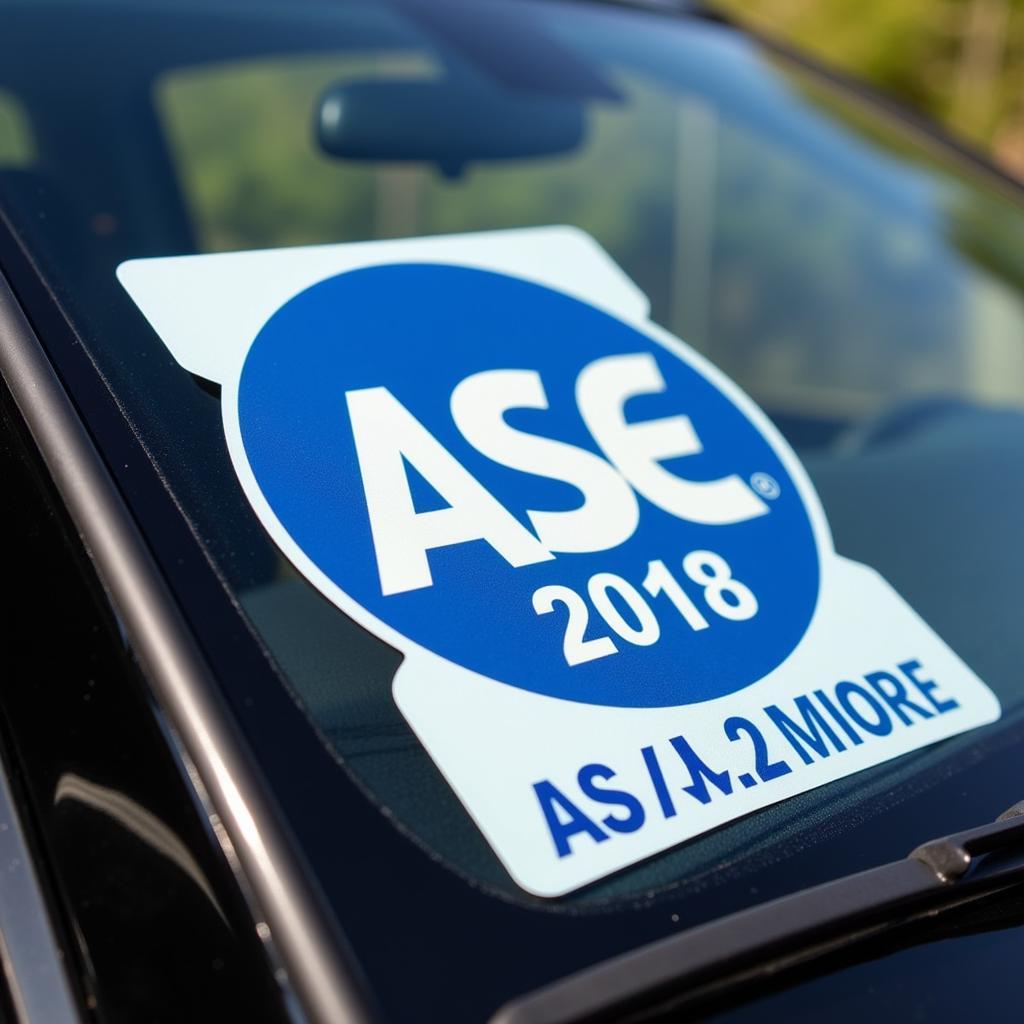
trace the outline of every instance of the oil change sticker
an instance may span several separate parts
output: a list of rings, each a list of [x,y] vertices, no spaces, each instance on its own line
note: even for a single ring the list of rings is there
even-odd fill
[[[264,528],[305,577],[344,612],[405,655],[392,689],[402,712],[518,884],[539,896],[561,895],[751,811],[998,718],[997,698],[874,570],[836,555],[821,504],[801,463],[765,415],[707,360],[649,320],[646,299],[592,239],[573,228],[555,227],[448,237],[130,261],[117,276],[183,367],[221,384],[224,428],[235,471]]]

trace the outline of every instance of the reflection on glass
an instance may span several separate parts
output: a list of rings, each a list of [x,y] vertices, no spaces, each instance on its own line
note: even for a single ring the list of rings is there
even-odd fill
[[[205,549],[329,747],[389,812],[433,851],[473,878],[513,891],[507,877],[396,711],[389,691],[399,656],[356,626],[294,575],[261,530],[240,492],[224,447],[218,397],[176,365],[116,285],[113,268],[128,258],[568,223],[590,232],[650,297],[655,318],[701,350],[752,394],[802,453],[823,498],[839,551],[877,568],[1000,695],[1009,714],[1024,705],[1018,589],[1024,570],[1019,521],[1024,499],[1024,219],[1019,201],[995,179],[953,158],[911,130],[715,23],[599,4],[476,0],[485,17],[455,27],[442,0],[416,21],[384,2],[244,4],[231,17],[217,4],[63,4],[61,19],[16,2],[0,38],[0,198]],[[443,83],[514,102],[525,96],[579,104],[584,128],[578,146],[502,161],[346,160],[322,151],[314,128],[325,92],[358,82]],[[829,814],[860,808],[954,750],[947,744],[755,815],[583,894],[582,900],[646,891],[771,846],[774,853],[828,801]],[[44,66],[24,58],[43,47],[62,56]]]

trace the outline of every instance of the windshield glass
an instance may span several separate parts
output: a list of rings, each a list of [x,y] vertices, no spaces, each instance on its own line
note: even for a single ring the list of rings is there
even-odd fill
[[[115,266],[131,258],[560,224],[575,225],[592,235],[650,298],[653,318],[697,348],[755,399],[801,455],[821,495],[839,553],[877,568],[998,695],[1010,720],[1024,703],[1017,589],[1024,570],[1018,515],[1024,503],[1024,216],[1012,188],[935,148],[925,137],[717,22],[647,13],[602,4],[480,3],[488,17],[429,15],[417,5],[353,2],[333,4],[9,4],[0,48],[0,204],[70,318],[205,550],[321,739],[400,827],[465,877],[520,897],[517,890],[396,710],[390,687],[400,656],[329,604],[291,568],[259,526],[239,489],[224,446],[217,390],[179,367],[115,282]],[[582,116],[580,135],[549,152],[514,153],[515,140],[498,139],[501,158],[394,156],[404,139],[381,137],[382,158],[334,155],[313,130],[325,94],[355,83],[390,82],[425,88],[443,77],[460,90],[558,97]],[[789,800],[570,896],[576,903],[649,891],[769,844],[782,853],[793,830],[901,790],[923,770],[953,761],[964,736]],[[61,60],[39,61],[43,37]]]

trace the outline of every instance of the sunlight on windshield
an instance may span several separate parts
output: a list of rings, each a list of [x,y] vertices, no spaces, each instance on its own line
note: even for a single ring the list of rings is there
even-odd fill
[[[792,83],[793,122],[813,123],[816,103],[849,120],[841,134],[832,123],[820,139],[801,137],[800,127],[772,136],[717,103],[714,96],[673,90],[656,76],[617,66],[614,80],[627,102],[590,104],[584,145],[566,155],[470,166],[454,177],[424,163],[360,163],[334,159],[317,150],[310,125],[318,97],[329,85],[373,75],[435,75],[430,56],[414,51],[241,62],[174,72],[160,82],[158,97],[199,240],[210,251],[436,234],[557,223],[575,224],[595,236],[651,298],[655,318],[709,355],[775,414],[831,422],[858,419],[909,395],[953,394],[1024,405],[1024,310],[1014,285],[1024,274],[1008,225],[1021,226],[1019,213],[948,178],[925,184],[901,171],[901,160],[928,165],[918,147],[869,125],[901,157],[876,155],[860,140],[864,118]],[[843,173],[822,173],[830,146],[849,159]],[[902,202],[876,189],[886,163],[894,164],[885,190],[903,189]]]

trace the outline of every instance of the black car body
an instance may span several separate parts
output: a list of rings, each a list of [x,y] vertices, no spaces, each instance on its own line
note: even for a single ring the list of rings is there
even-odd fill
[[[879,101],[698,10],[591,3],[68,3],[0,2],[0,89],[14,140],[0,162],[0,351],[8,615],[1,709],[4,774],[0,928],[7,979],[5,1017],[36,1022],[172,1020],[636,1020],[728,1014],[736,1020],[1012,1018],[1017,1001],[1019,830],[1014,822],[904,862],[923,842],[990,823],[1021,799],[1020,642],[1024,428],[1024,272],[1020,186]],[[575,223],[594,234],[652,298],[655,317],[700,346],[758,400],[806,462],[827,507],[839,551],[877,566],[1002,699],[1001,721],[758,812],[557,901],[544,901],[515,887],[389,699],[399,654],[349,622],[280,561],[240,491],[223,448],[217,389],[179,367],[114,279],[119,263],[143,257],[547,223]],[[577,90],[592,121],[594,151],[563,135],[526,149],[479,138],[439,147],[338,155],[309,130],[326,86],[371,67],[405,81],[429,57],[472,89],[478,77],[515,90]],[[909,863],[892,873],[771,910],[772,927],[735,913],[891,862]],[[308,711],[314,674],[357,696],[340,722]],[[664,253],[685,250],[701,269],[679,278]],[[662,203],[681,165],[687,185]],[[560,164],[581,145],[591,163]]]

